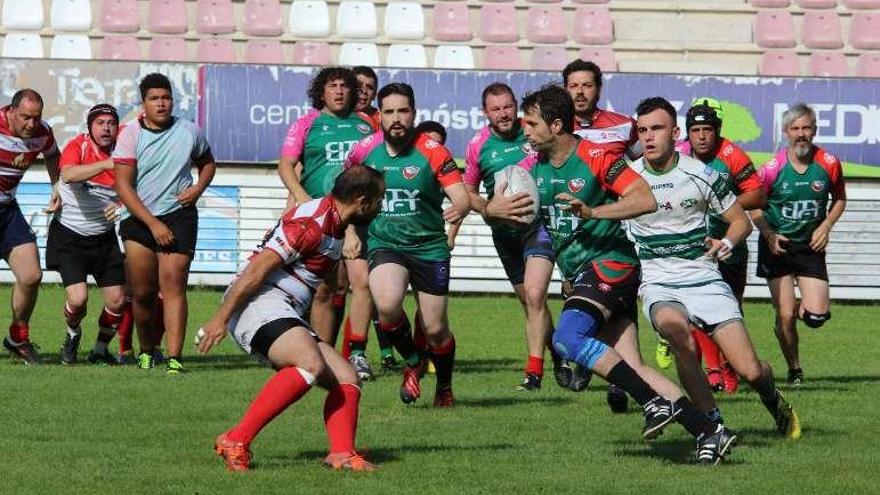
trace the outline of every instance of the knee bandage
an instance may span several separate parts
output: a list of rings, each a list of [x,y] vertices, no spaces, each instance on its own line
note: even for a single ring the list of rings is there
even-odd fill
[[[608,349],[606,345],[594,338],[605,321],[601,311],[595,305],[582,300],[577,299],[566,302],[553,336],[553,347],[566,359],[591,369],[595,363]]]
[[[830,311],[825,313],[819,314],[813,313],[804,309],[802,318],[804,322],[808,327],[813,328],[818,328],[824,325],[831,317]]]

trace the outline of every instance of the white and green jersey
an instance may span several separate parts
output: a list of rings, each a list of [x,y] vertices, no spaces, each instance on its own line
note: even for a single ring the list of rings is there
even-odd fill
[[[645,179],[651,188],[658,205],[657,211],[626,221],[627,231],[634,243],[642,266],[642,285],[653,284],[675,287],[704,285],[722,279],[716,261],[705,256],[707,249],[704,241],[708,233],[709,213],[722,214],[734,204],[736,197],[729,190],[727,181],[712,167],[688,156],[676,153],[677,164],[670,170],[661,174],[649,169],[643,157],[631,164],[632,168]]]

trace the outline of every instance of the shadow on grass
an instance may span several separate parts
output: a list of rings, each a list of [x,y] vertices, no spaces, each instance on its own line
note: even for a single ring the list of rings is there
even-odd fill
[[[496,397],[474,398],[456,398],[456,406],[465,407],[483,407],[488,408],[510,406],[516,406],[526,404],[539,404],[547,406],[556,406],[568,404],[574,402],[574,398],[556,397],[543,397],[528,395],[522,395],[514,397]]]
[[[224,369],[257,368],[265,366],[247,354],[241,353],[240,354],[220,355],[202,355],[184,356],[185,363],[201,369],[215,369],[219,370]]]
[[[495,443],[490,444],[445,445],[435,444],[404,445],[392,448],[371,448],[363,452],[366,458],[372,462],[382,464],[396,462],[410,454],[419,454],[441,452],[480,451],[478,452],[509,450],[515,447],[512,443]],[[275,456],[263,457],[260,463],[260,467],[288,467],[292,460],[302,460],[323,459],[326,455],[326,451],[305,451],[291,456]]]
[[[853,375],[849,376],[823,376],[809,377],[802,387],[809,387],[812,382],[824,382],[841,383],[845,384],[852,383],[880,382],[880,375]]]
[[[516,369],[522,362],[508,358],[498,358],[496,359],[457,359],[455,363],[455,373],[482,373],[499,371]]]

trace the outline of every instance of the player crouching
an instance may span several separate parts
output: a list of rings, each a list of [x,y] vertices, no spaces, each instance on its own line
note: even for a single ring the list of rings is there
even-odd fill
[[[253,401],[240,422],[216,439],[216,453],[224,458],[228,471],[244,471],[249,469],[251,457],[249,445],[263,427],[317,384],[329,392],[323,409],[331,453],[323,460],[326,467],[370,472],[376,468],[354,450],[360,395],[360,383],[354,369],[334,348],[320,340],[304,319],[317,286],[334,270],[340,259],[343,238],[347,225],[366,225],[377,216],[386,189],[382,173],[366,167],[353,167],[337,177],[331,193],[327,196],[309,201],[286,212],[243,267],[225,295],[221,306],[199,332],[196,339],[199,352],[206,353],[223,339],[227,330],[243,350],[269,362],[277,371]]]

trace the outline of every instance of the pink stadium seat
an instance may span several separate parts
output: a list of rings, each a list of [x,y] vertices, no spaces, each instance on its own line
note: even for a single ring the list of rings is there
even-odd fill
[[[864,53],[858,57],[856,65],[856,75],[860,77],[880,78],[880,53],[873,52],[875,53]]]
[[[105,32],[124,33],[128,33],[137,32],[140,28],[138,0],[102,0],[99,24],[100,29]]]
[[[247,41],[245,52],[245,60],[248,63],[265,64],[285,64],[285,59],[284,52],[280,41],[272,39],[252,39]]]
[[[579,52],[579,58],[587,61],[591,61],[597,64],[603,72],[616,72],[618,68],[616,57],[613,51],[610,47],[584,47]]]
[[[188,30],[187,21],[186,5],[184,0],[153,0],[149,2],[148,24],[148,28],[152,33],[169,34],[183,34]]]
[[[526,0],[527,2],[532,3],[560,3],[563,1],[561,0]]]
[[[103,39],[100,54],[100,59],[111,60],[141,60],[141,50],[138,40],[132,36],[108,36]]]
[[[836,11],[832,10],[806,10],[803,21],[802,32],[802,41],[804,45],[810,48],[822,48],[831,49],[843,47],[841,23]]]
[[[538,71],[548,71],[559,72],[570,62],[570,58],[565,48],[556,46],[538,46],[533,48],[530,69]]]
[[[235,32],[235,26],[233,12],[233,6],[231,0],[197,0],[197,14],[196,29],[199,34],[229,34]]]
[[[610,0],[571,0],[575,3],[590,4],[605,4],[609,3]]]
[[[854,12],[850,24],[849,43],[853,48],[873,50],[880,49],[880,12]]]
[[[198,41],[197,52],[197,61],[204,63],[236,63],[236,58],[234,46],[232,39],[226,38],[204,38]]]
[[[844,54],[840,52],[816,52],[811,54],[808,65],[810,75],[821,77],[844,77],[849,75],[848,63]]]
[[[758,12],[756,16],[755,27],[755,41],[759,46],[767,48],[790,48],[796,46],[793,20],[791,14],[786,10],[778,9],[780,10],[763,10]]]
[[[187,61],[188,59],[186,40],[182,38],[168,37],[154,37],[150,43],[149,56],[149,61]]]
[[[432,35],[434,39],[442,41],[467,41],[471,39],[469,11],[468,6],[466,2],[455,2],[453,3],[441,3],[435,4],[433,11],[433,26]]]
[[[508,4],[485,4],[481,7],[480,32],[480,37],[483,41],[494,42],[514,42],[519,39],[518,26],[515,6]]]
[[[796,2],[801,8],[806,9],[826,9],[835,8],[837,5],[837,0],[796,0]]]
[[[321,42],[307,42],[299,41],[294,44],[292,54],[292,63],[299,65],[325,65],[331,63],[332,57],[330,47],[327,43]]]
[[[760,59],[758,71],[760,75],[769,76],[789,76],[796,77],[801,75],[801,64],[797,53],[793,51],[783,50],[773,50],[763,53]]]
[[[790,0],[751,0],[751,5],[755,7],[766,8],[774,8],[789,7],[790,3]]]
[[[565,21],[563,14],[562,7],[554,6],[529,7],[527,14],[526,38],[533,43],[541,43],[554,44],[563,43],[567,40]]]
[[[609,44],[613,42],[613,23],[610,13],[606,7],[593,7],[581,6],[576,9],[574,18],[573,39],[579,43],[596,45],[601,44]]]
[[[843,0],[843,4],[848,8],[853,9],[880,9],[880,0]]]
[[[249,36],[277,36],[281,35],[283,31],[281,6],[279,0],[246,0],[245,4],[243,26],[245,34]]]
[[[483,52],[483,61],[482,68],[488,70],[522,70],[522,64],[520,51],[516,46],[510,45],[502,46],[487,46]]]

